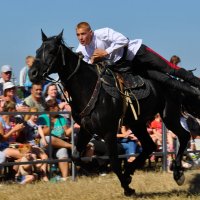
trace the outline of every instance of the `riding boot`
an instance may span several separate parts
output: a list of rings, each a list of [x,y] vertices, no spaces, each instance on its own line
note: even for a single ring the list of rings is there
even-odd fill
[[[174,70],[174,74],[170,74],[176,76],[191,84],[191,85],[200,89],[200,79],[197,77],[193,75],[193,73],[188,71],[183,68],[178,69],[180,70]]]
[[[200,90],[191,86],[188,84],[177,80],[172,78],[169,78],[163,82],[164,85],[173,89],[176,89],[183,92],[184,93],[189,94],[193,96],[199,96],[200,98]]]

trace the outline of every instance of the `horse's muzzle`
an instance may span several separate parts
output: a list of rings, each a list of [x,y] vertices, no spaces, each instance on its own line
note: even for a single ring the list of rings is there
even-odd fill
[[[33,68],[31,68],[28,73],[29,77],[31,82],[37,82],[39,80],[38,75],[38,70]]]

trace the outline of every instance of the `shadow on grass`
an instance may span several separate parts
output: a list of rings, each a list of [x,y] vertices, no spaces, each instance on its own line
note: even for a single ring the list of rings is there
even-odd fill
[[[170,197],[179,197],[177,196],[184,197],[188,197],[193,196],[200,195],[200,189],[199,185],[200,181],[200,174],[196,174],[195,173],[194,178],[191,179],[189,183],[189,187],[188,190],[173,190],[165,192],[154,192],[146,193],[148,192],[142,193],[137,193],[133,196],[137,198],[142,198],[146,199],[159,197],[166,198],[166,199]]]
[[[148,192],[142,193],[137,193],[133,196],[135,197],[140,199],[140,198],[144,199],[157,198],[159,197],[163,199],[166,199],[170,197],[176,197],[174,196],[179,197],[177,196],[184,197],[182,196],[187,197],[191,196],[193,195],[189,192],[185,190],[170,190],[172,191],[162,192],[154,192],[146,193]]]
[[[200,180],[200,174],[195,174],[194,178],[189,182],[190,186],[188,190],[189,193],[197,195],[198,194],[200,194],[200,186],[199,188]]]

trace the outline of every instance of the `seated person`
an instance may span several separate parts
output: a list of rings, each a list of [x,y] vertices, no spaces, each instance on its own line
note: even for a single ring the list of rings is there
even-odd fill
[[[3,96],[0,97],[1,99],[1,105],[0,103],[1,108],[0,108],[2,111],[2,108],[5,102],[10,101],[11,101],[15,102],[16,106],[16,110],[20,112],[27,112],[29,110],[28,106],[23,105],[23,101],[19,98],[18,97],[16,94],[16,86],[11,82],[6,82],[5,84],[4,82],[3,89]]]
[[[21,184],[31,183],[37,179],[37,177],[35,173],[34,172],[34,165],[32,164],[21,164],[23,165],[19,165],[18,170],[15,176],[16,176],[16,181],[20,183]],[[29,144],[24,144],[19,147],[19,149],[20,153],[24,156],[18,161],[23,162],[33,161],[36,160],[36,156],[32,153],[31,145]]]
[[[155,119],[151,121],[149,126],[149,130],[148,128],[151,137],[155,144],[157,144],[158,149],[161,148],[162,144],[162,120],[159,113],[157,113],[154,118]],[[151,128],[151,132],[150,130]]]
[[[35,107],[37,108],[39,112],[41,112],[45,110],[45,101],[42,95],[42,84],[38,83],[33,83],[32,86],[31,91],[31,95],[30,95],[24,99],[26,105],[28,105],[30,107]]]
[[[44,97],[45,97],[45,101],[47,101],[51,99],[55,99],[57,101],[61,111],[66,111],[69,113],[65,114],[63,114],[61,115],[69,119],[70,119],[71,108],[69,104],[63,99],[61,99],[61,97],[58,92],[58,90],[56,84],[52,83],[51,83],[49,84],[48,84],[45,90]]]
[[[3,139],[1,143],[2,146],[4,146],[4,153],[5,151],[7,157],[11,157],[15,159],[20,159],[22,154],[18,151],[17,147],[22,143],[26,143],[27,141],[26,135],[27,137],[27,132],[31,129],[28,129],[26,123],[25,125],[23,119],[19,118],[20,119],[17,118],[13,115],[3,115],[1,116],[0,117],[0,132]],[[14,102],[9,102],[9,101],[4,104],[3,111],[6,112],[14,112],[16,111],[16,107]],[[37,152],[37,157],[41,159],[47,159],[47,155],[40,149],[34,147],[34,151]],[[42,174],[43,178],[43,180],[48,180],[46,173],[47,164],[45,162],[41,167]],[[16,149],[9,148],[7,147],[12,147]],[[17,167],[15,165],[15,171]]]
[[[18,123],[17,125],[15,119],[14,115],[7,115],[5,114],[0,116],[0,134],[2,135],[4,144],[5,146],[7,143],[7,147],[12,143],[16,143],[16,140],[19,136],[21,132],[24,128],[25,127],[23,123]],[[11,101],[7,101],[4,105],[3,110],[3,112],[16,112],[16,105],[15,103]]]
[[[134,153],[135,154],[141,152],[141,149],[139,148],[140,144],[136,136],[132,133],[131,129],[127,126],[122,126],[121,128],[121,132],[117,134],[117,137],[119,142],[122,146],[125,151],[126,154],[130,156],[128,157],[127,161],[129,162],[133,162],[135,159]]]
[[[4,163],[7,159],[7,158],[11,158],[15,160],[21,159],[22,155],[17,149],[11,148],[8,147],[7,143],[4,143],[2,135],[0,135],[0,164]],[[0,166],[0,174],[2,174],[2,169],[4,168]],[[15,169],[15,166],[13,166],[13,169]]]
[[[33,113],[32,115],[25,115],[24,120],[27,124],[28,126],[27,141],[29,143],[32,145],[37,146],[39,146],[39,140],[41,140],[41,142],[44,147],[48,145],[47,144],[44,133],[41,126],[39,125],[38,118],[39,117],[38,115]],[[38,109],[35,107],[31,107],[29,111],[30,112],[38,112]]]
[[[47,85],[44,95],[45,97],[45,101],[47,101],[51,99],[54,99],[58,102],[60,109],[61,110],[67,109],[64,107],[68,105],[67,102],[62,102],[61,98],[59,96],[58,90],[56,84],[52,83],[51,83]]]
[[[72,146],[72,145],[69,141],[69,139],[71,135],[72,129],[68,125],[67,119],[62,116],[58,114],[51,114],[51,116],[47,114],[44,114],[39,117],[39,124],[43,126],[43,130],[45,135],[49,135],[50,134],[54,137],[51,137],[51,143],[53,150],[54,155],[59,159],[65,159],[69,157],[69,151],[67,150],[71,150]],[[58,112],[60,109],[56,100],[51,99],[46,102],[46,109],[44,110],[51,112]],[[69,175],[69,163],[67,162],[59,162],[59,168],[61,172],[62,175],[62,179],[65,180]],[[50,141],[50,136],[45,136],[47,143],[49,143]]]

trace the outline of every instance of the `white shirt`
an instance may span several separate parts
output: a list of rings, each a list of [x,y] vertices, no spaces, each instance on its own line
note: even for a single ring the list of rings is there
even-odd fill
[[[20,86],[24,86],[24,85],[26,78],[27,70],[28,70],[26,66],[24,67],[20,70],[19,80],[19,84]]]
[[[90,63],[90,59],[95,49],[97,49],[97,48],[106,50],[108,54],[107,59],[113,60],[115,62],[119,60],[123,55],[124,47],[128,45],[128,49],[126,59],[129,60],[133,60],[133,59],[136,54],[142,43],[142,39],[130,40],[119,32],[117,32],[110,28],[103,28],[101,29],[95,30],[93,36],[91,43],[88,45],[84,46],[80,44],[79,45],[76,51],[76,52],[80,52],[84,55],[84,59],[83,60],[89,63]]]
[[[19,80],[19,84],[20,86],[31,87],[32,85],[32,84],[29,78],[28,73],[29,68],[30,67],[27,66],[23,67],[20,71]]]
[[[2,78],[0,78],[0,83],[3,83],[1,84],[5,83],[4,79]]]

